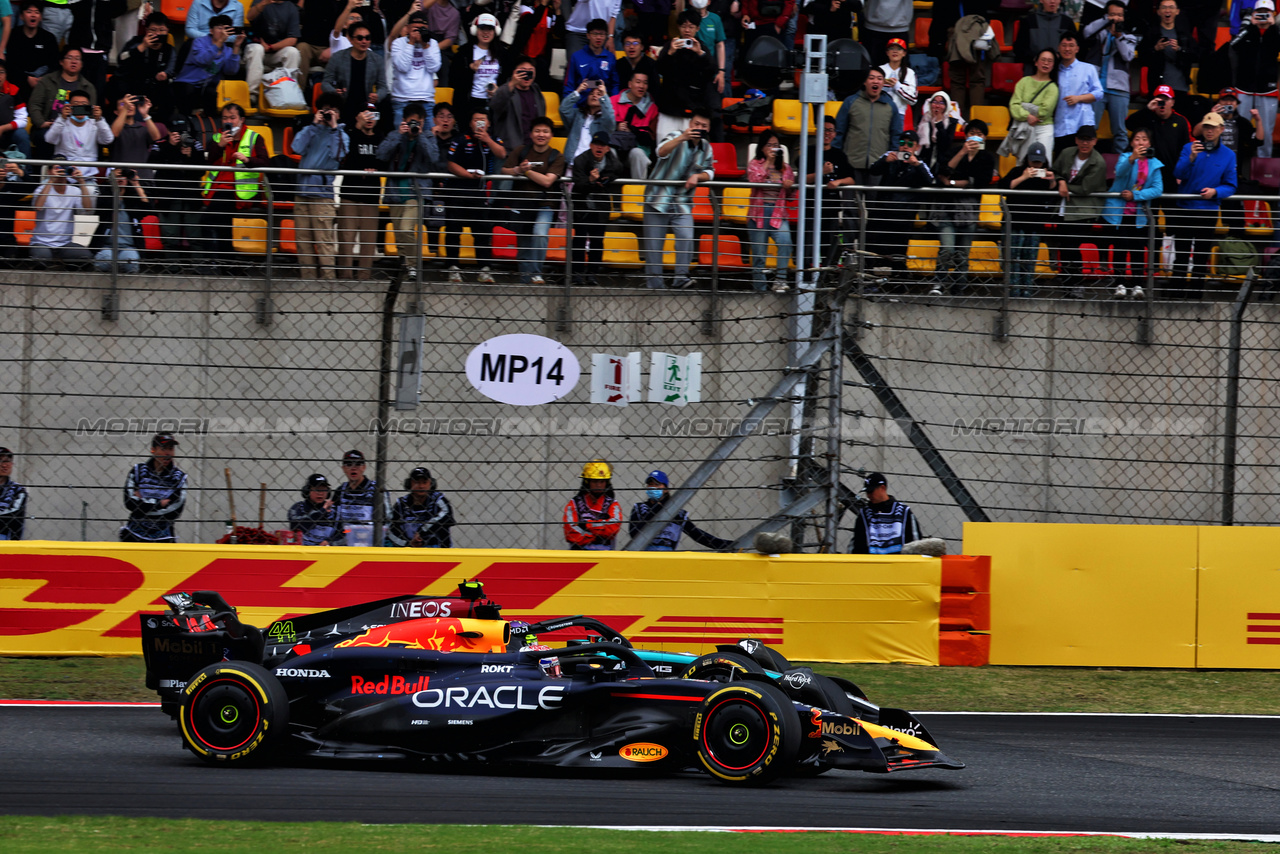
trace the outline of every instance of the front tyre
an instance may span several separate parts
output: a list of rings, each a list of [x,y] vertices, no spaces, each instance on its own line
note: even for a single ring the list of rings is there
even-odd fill
[[[790,770],[795,763],[799,744],[799,722],[791,702],[780,689],[762,682],[731,684],[714,692],[704,700],[694,728],[694,738],[699,759],[706,770],[721,781],[734,784],[763,784]]]
[[[265,761],[284,739],[288,721],[288,696],[280,682],[266,669],[253,663],[238,661],[224,661],[204,667],[188,684],[183,693],[178,715],[179,728],[186,747],[208,763],[246,764]]]

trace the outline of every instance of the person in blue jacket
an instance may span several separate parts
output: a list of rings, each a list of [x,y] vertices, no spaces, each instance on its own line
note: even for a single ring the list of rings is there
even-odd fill
[[[1202,272],[1207,273],[1211,249],[1216,241],[1216,231],[1220,202],[1234,194],[1237,188],[1237,172],[1236,153],[1220,143],[1225,123],[1220,113],[1206,114],[1202,124],[1202,140],[1195,140],[1183,146],[1175,170],[1179,193],[1193,195],[1199,198],[1179,200],[1168,229],[1175,235],[1175,271],[1185,268],[1188,278],[1193,277],[1193,264],[1199,259]]]
[[[300,533],[303,545],[316,546],[342,545],[343,541],[336,527],[336,514],[329,480],[322,474],[316,473],[309,476],[300,491],[303,500],[292,505],[288,513],[288,521],[291,530]]]
[[[1114,265],[1119,273],[1125,269],[1125,256],[1128,255],[1128,269],[1132,271],[1131,285],[1127,286],[1121,273],[1114,294],[1115,298],[1143,298],[1144,292],[1141,283],[1145,276],[1144,251],[1147,245],[1147,231],[1148,219],[1145,203],[1157,198],[1163,194],[1162,164],[1155,156],[1150,130],[1140,128],[1133,132],[1131,149],[1121,155],[1116,165],[1115,178],[1108,192],[1120,194],[1120,198],[1108,198],[1104,204],[1103,219],[1113,230]]]
[[[675,551],[683,534],[687,534],[694,542],[714,550],[725,550],[733,546],[733,541],[719,538],[699,528],[690,519],[687,511],[681,509],[672,520],[651,541],[646,551]],[[669,478],[664,471],[654,470],[647,475],[645,482],[647,500],[634,505],[629,518],[629,533],[632,538],[636,537],[645,526],[661,509],[668,499]]]

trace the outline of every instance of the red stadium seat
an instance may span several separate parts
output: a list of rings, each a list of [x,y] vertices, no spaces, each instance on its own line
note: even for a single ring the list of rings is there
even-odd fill
[[[929,47],[929,31],[931,24],[931,18],[925,17],[916,17],[914,27],[914,40],[911,46],[912,49],[923,51]]]
[[[1012,95],[1017,84],[1023,75],[1022,63],[1013,62],[995,62],[992,67],[992,79],[991,90],[1002,92]]]
[[[1254,157],[1252,164],[1251,178],[1263,187],[1272,190],[1280,189],[1280,158],[1268,158]]]
[[[732,143],[711,143],[716,177],[721,180],[735,180],[745,175],[747,171],[738,165],[738,156],[736,148]]]

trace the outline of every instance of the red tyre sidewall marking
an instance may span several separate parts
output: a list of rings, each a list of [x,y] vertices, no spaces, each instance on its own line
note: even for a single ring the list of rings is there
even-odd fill
[[[720,701],[706,714],[707,724],[713,719],[718,709],[725,704],[731,702],[739,702],[747,705],[759,715],[768,735],[763,748],[757,758],[741,766],[733,766],[725,765],[721,760],[717,751],[710,746],[707,739],[708,726],[704,724],[702,736],[702,744],[707,753],[716,758],[717,763],[726,770],[733,771],[741,771],[750,767],[760,761],[768,752],[773,740],[773,730],[768,715],[754,703],[742,697],[732,697]]]
[[[207,747],[214,751],[227,752],[238,750],[254,738],[258,730],[257,724],[252,728],[248,737],[238,744],[228,747],[216,746],[212,744],[202,735],[193,719],[191,723],[191,729],[194,735]],[[191,708],[195,708],[199,701],[202,694],[210,688],[221,683],[228,683],[245,690],[245,685],[235,680],[222,678],[212,680],[207,684],[201,687],[191,702]],[[262,717],[261,710],[261,705],[253,691],[249,690],[247,692],[254,702],[256,719],[259,723]]]

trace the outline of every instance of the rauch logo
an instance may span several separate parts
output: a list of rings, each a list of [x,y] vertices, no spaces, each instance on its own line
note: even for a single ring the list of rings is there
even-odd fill
[[[649,762],[661,760],[667,756],[669,752],[665,747],[652,743],[633,743],[622,747],[619,751],[619,756],[630,761],[639,762]]]

